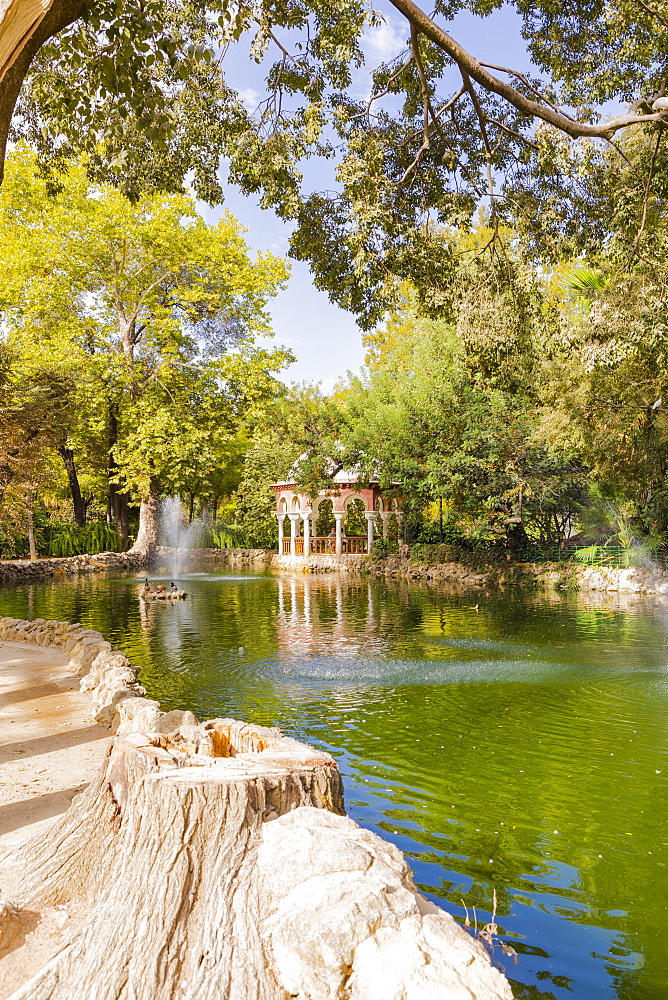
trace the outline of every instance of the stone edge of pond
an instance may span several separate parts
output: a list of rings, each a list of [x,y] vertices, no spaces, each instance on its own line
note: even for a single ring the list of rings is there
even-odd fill
[[[3,617],[0,621],[0,640],[58,648],[70,654],[69,668],[92,699],[96,720],[110,725],[117,734],[101,772],[50,831],[26,842],[4,859],[23,873],[13,902],[0,901],[0,953],[13,935],[23,939],[12,961],[19,966],[18,988],[11,998],[51,1000],[65,984],[75,996],[91,974],[88,958],[99,974],[111,952],[104,931],[116,920],[119,936],[145,898],[153,905],[142,867],[127,859],[122,821],[126,809],[131,830],[147,825],[151,850],[177,833],[156,837],[155,811],[136,806],[157,782],[182,783],[185,796],[178,809],[187,812],[203,787],[207,811],[216,797],[205,788],[210,775],[214,786],[226,781],[248,789],[249,801],[240,811],[245,844],[247,824],[258,831],[259,854],[247,877],[258,882],[251,895],[260,899],[257,928],[263,940],[252,976],[279,986],[278,994],[322,995],[323,976],[332,995],[344,987],[354,1000],[376,998],[379,977],[388,987],[387,1000],[410,993],[417,1000],[427,1000],[449,988],[462,989],[475,1000],[513,1000],[506,977],[493,966],[487,951],[448,914],[418,894],[405,858],[398,849],[346,817],[337,765],[329,755],[269,729],[224,718],[200,723],[190,711],[163,712],[138,683],[139,669],[99,634],[76,623]],[[91,898],[82,927],[73,928],[74,941],[87,941],[75,963],[69,962],[69,942],[62,941],[50,962],[30,952],[29,936],[21,925],[22,913],[31,914],[66,896],[68,886],[77,884],[76,870],[68,871],[66,865],[79,863],[101,835],[94,825],[101,826],[104,844],[96,865],[94,852],[82,862],[90,883],[90,872],[108,867],[111,893],[117,869],[123,870],[131,914],[105,911],[105,892]],[[236,826],[222,818],[219,826],[204,819],[202,824],[212,837],[195,866],[216,858],[215,837]],[[134,962],[133,992],[144,1000],[152,989],[139,962]],[[223,947],[214,964],[226,983],[229,948]],[[215,741],[233,749],[231,775],[216,774],[222,762],[232,755]],[[292,797],[281,806],[275,790],[288,782]],[[158,930],[147,944],[161,953],[164,944]],[[114,957],[105,975],[126,975]],[[197,982],[183,983],[179,972],[179,989],[192,984],[191,1000],[199,996]],[[183,933],[198,939],[200,920]],[[241,993],[222,991],[227,1000],[239,1000]],[[261,814],[251,824],[248,810],[259,809]],[[238,873],[232,872],[230,886],[236,891]],[[162,926],[147,916],[144,925]],[[27,983],[24,974],[38,965]],[[182,906],[185,924],[191,910]],[[148,792],[140,789],[145,775]],[[215,967],[206,973],[213,982]],[[81,835],[91,825],[92,836]]]
[[[82,573],[112,570],[128,570],[141,568],[147,564],[147,556],[139,553],[129,553],[104,552],[92,555],[85,554],[59,558],[45,558],[32,561],[0,561],[0,584],[17,584],[50,577],[74,575]]]
[[[128,658],[122,651],[114,649],[99,632],[83,628],[80,624],[40,619],[28,620],[0,616],[0,639],[9,642],[21,642],[47,648],[57,648],[70,654],[68,668],[73,675],[80,679],[81,690],[88,693],[92,701],[95,720],[113,728],[121,723],[120,706],[125,699],[141,700],[143,704],[159,706],[158,702],[149,702],[144,698],[145,690],[137,681],[139,668],[131,664]]]
[[[307,559],[280,555],[273,550],[263,549],[204,549],[200,550],[180,550],[196,553],[198,559],[211,560],[227,567],[254,567],[280,571],[320,574],[337,572],[397,579],[438,581],[476,587],[484,586],[542,588],[555,591],[605,592],[668,595],[668,575],[658,568],[589,566],[570,563],[517,563],[482,569],[459,563],[426,564],[396,557],[373,561],[362,555],[333,556],[329,555],[312,556]],[[157,554],[164,557],[173,550],[160,549]]]

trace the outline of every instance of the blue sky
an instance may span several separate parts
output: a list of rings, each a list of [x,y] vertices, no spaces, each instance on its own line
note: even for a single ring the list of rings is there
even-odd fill
[[[271,309],[276,341],[291,348],[298,360],[283,375],[286,382],[320,382],[327,392],[338,378],[349,370],[356,371],[364,364],[361,334],[352,316],[330,302],[326,294],[315,288],[307,265],[292,260],[289,286],[272,302]],[[520,32],[520,20],[515,11],[506,6],[483,20],[463,13],[446,29],[477,57],[523,71],[531,68]],[[256,199],[244,198],[236,188],[229,186],[226,190],[226,207],[248,229],[246,240],[252,249],[287,256],[290,228],[270,211],[260,209]],[[368,32],[364,43],[370,69],[404,50],[408,31],[406,23],[394,9],[384,4],[373,5],[385,13],[385,24]],[[250,108],[256,105],[262,91],[262,70],[250,62],[244,52],[240,50],[225,59],[229,82],[239,90]],[[330,164],[311,163],[308,168],[308,184],[314,189],[331,187]],[[369,73],[364,70],[356,73],[354,85],[360,95],[368,93]],[[199,205],[207,221],[216,221],[222,210]]]

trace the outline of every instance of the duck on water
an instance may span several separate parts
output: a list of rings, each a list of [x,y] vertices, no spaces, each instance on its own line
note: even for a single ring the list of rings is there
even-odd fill
[[[169,590],[165,585],[160,583],[156,584],[155,590],[152,590],[147,577],[139,595],[141,600],[185,600],[187,596],[187,592],[179,589],[172,580]]]

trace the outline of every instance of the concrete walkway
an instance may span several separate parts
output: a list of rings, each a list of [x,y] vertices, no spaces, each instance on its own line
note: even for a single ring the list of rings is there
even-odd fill
[[[110,730],[92,721],[90,698],[79,691],[79,681],[67,671],[69,655],[57,649],[0,641],[0,855],[46,827],[67,809],[73,797],[84,788],[101,765],[111,738]]]

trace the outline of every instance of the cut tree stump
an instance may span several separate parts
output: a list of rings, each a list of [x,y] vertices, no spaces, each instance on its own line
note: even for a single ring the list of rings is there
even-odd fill
[[[17,849],[0,863],[0,894],[24,923],[24,931],[0,962],[0,995],[17,1000],[351,1000],[513,1000],[506,979],[492,967],[486,952],[449,917],[417,894],[401,852],[343,816],[342,782],[332,757],[273,731],[222,718],[197,725],[188,712],[155,713],[155,732],[128,732],[115,738],[100,776],[74,801],[68,813],[46,833]]]

